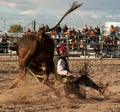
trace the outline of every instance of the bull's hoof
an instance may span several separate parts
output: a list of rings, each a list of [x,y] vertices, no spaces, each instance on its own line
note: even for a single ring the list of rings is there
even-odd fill
[[[43,78],[42,83],[42,84],[46,84],[47,80],[44,80]]]
[[[61,97],[54,95],[49,95],[50,98],[53,98],[59,100],[61,99]]]
[[[8,88],[11,89],[15,88],[16,85],[12,83],[11,83]]]
[[[51,80],[45,79],[47,80],[42,80],[42,84],[50,84],[54,85],[53,82],[49,81]]]
[[[49,82],[54,85],[55,85],[56,79],[54,78],[55,79],[50,79]]]

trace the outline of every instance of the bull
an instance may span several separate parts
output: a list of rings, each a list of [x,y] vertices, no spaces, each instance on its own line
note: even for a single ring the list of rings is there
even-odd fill
[[[54,50],[55,48],[53,39],[51,39],[51,37],[45,32],[51,31],[57,27],[67,15],[82,5],[83,4],[78,4],[77,2],[73,2],[72,6],[70,8],[63,16],[59,21],[53,28],[45,30],[40,30],[40,32],[29,34],[26,35],[19,40],[14,45],[12,44],[10,45],[11,51],[12,49],[16,50],[19,58],[19,66],[20,72],[19,76],[18,76],[10,83],[9,87],[10,89],[15,87],[21,79],[23,79],[26,74],[27,70],[31,72],[33,75],[34,73],[36,78],[43,76],[42,84],[43,83],[48,84],[46,83],[50,74],[50,73],[54,73],[54,62],[53,64]],[[51,85],[50,87],[53,89],[53,88]]]

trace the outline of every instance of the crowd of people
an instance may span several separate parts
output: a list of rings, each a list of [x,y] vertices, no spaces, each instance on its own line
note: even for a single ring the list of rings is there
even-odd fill
[[[102,35],[102,32],[99,26],[97,24],[97,26],[93,28],[92,26],[88,27],[87,25],[83,26],[84,27],[80,30],[76,30],[75,28],[68,27],[66,24],[62,27],[59,25],[61,24],[59,24],[56,29],[55,28],[52,32],[48,32],[51,34],[51,39],[52,37],[55,41],[57,46],[57,44],[66,43],[68,40],[66,39],[69,39],[69,50],[70,49],[74,51],[79,50],[83,53],[81,54],[85,54],[86,46],[87,45],[89,45],[94,49],[95,53],[95,54],[99,54],[99,53],[101,49],[107,54],[110,52],[113,52],[117,47],[117,45],[120,35],[117,28],[112,25],[110,26],[109,30],[109,34],[105,35]],[[48,29],[49,27],[48,25],[44,26],[44,25],[40,28],[44,29]],[[67,34],[68,38],[65,38]]]
[[[89,45],[94,49],[95,53],[99,53],[101,48],[101,45],[103,45],[102,51],[108,53],[113,51],[117,46],[117,45],[120,35],[116,27],[113,26],[115,25],[111,25],[110,29],[109,27],[109,32],[111,32],[107,35],[102,35],[100,27],[98,25],[95,27],[91,27],[93,26],[88,27],[87,25],[84,25],[82,29],[78,29],[77,31],[74,27],[68,27],[65,23],[63,27],[59,24],[56,29],[55,29],[50,32],[49,33],[54,40],[55,40],[55,44],[57,45],[62,43],[67,44],[68,40],[69,40],[69,49],[73,51],[77,51],[79,50],[83,55],[85,54],[86,46],[87,45]],[[49,29],[49,26],[47,25],[43,25],[39,28],[38,33],[40,30],[44,30]],[[5,45],[5,41],[3,41],[7,38],[8,40],[8,37],[6,37],[6,34],[5,34],[2,39],[2,43],[1,43],[4,48],[3,42]],[[32,33],[32,30],[29,28],[28,28],[25,33],[29,33],[28,34]],[[5,50],[6,53],[8,51],[6,50]],[[5,52],[4,51],[0,51],[3,52]],[[5,49],[7,49],[6,47]]]
[[[88,27],[86,24],[81,30],[77,30],[73,27],[72,29],[72,27],[68,27],[66,24],[62,27],[59,25],[61,24],[59,24],[56,29],[55,28],[52,32],[48,32],[54,37],[57,36],[57,38],[61,40],[61,38],[65,36],[66,35],[68,35],[70,40],[71,38],[73,42],[77,40],[78,42],[78,40],[83,41],[84,39],[86,43],[89,44],[93,42],[99,43],[99,37],[101,34],[101,30],[99,26],[97,24],[97,26],[93,28],[92,26]],[[104,42],[105,44],[109,44],[107,43],[113,44],[117,44],[117,40],[119,36],[119,33],[116,28],[112,25],[111,26],[109,30],[110,34],[106,36],[105,35]],[[45,29],[49,29],[49,27],[47,24],[46,26],[44,25],[38,30]]]

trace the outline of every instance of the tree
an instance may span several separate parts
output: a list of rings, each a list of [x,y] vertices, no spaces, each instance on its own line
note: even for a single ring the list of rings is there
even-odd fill
[[[20,25],[14,24],[16,25],[11,25],[9,29],[9,32],[13,33],[18,32],[23,32],[23,27]]]

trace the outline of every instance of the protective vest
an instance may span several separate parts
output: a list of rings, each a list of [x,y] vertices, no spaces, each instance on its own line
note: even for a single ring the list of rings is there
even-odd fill
[[[55,70],[54,70],[57,77],[56,78],[61,81],[62,78],[67,77],[63,75],[57,73],[57,63],[59,59],[63,59],[65,62],[65,70],[70,71],[69,68],[68,63],[66,59],[67,58],[59,57],[54,57],[54,62],[55,68],[54,66]]]

